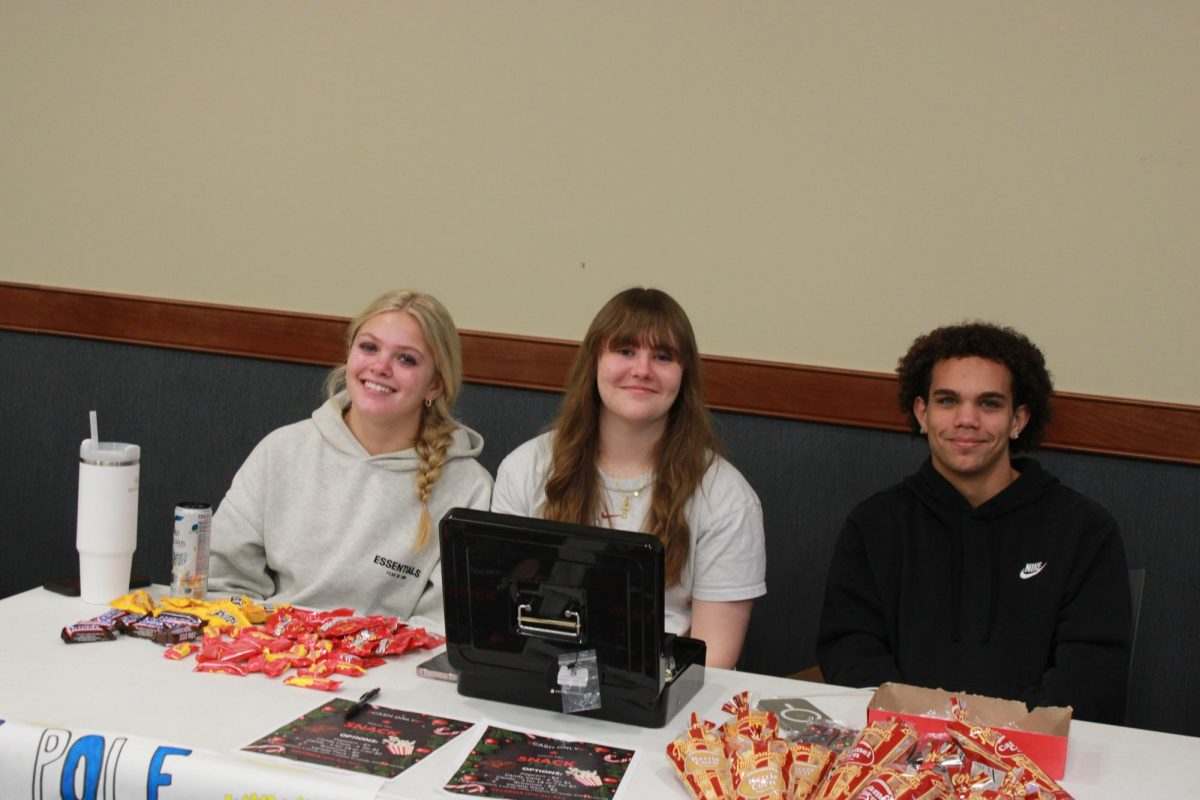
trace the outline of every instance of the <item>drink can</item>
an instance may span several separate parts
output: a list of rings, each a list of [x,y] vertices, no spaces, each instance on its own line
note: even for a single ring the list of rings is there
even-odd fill
[[[205,599],[208,581],[209,547],[212,514],[211,505],[200,502],[181,502],[175,508],[174,535],[172,553],[172,575],[171,596]]]

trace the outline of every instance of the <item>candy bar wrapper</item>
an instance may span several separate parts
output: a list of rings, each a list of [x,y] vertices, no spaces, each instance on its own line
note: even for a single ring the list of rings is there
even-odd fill
[[[202,638],[203,623],[198,621],[193,624],[169,624],[153,632],[151,640],[160,645],[169,646],[185,642],[194,641]]]
[[[63,627],[60,635],[63,641],[68,644],[97,642],[98,641],[111,641],[117,637],[113,626],[97,623],[93,621],[85,621]]]
[[[667,745],[667,754],[676,769],[681,781],[695,800],[729,800],[733,795],[730,763],[725,753],[723,742],[711,729],[711,724],[700,720],[697,714],[693,711],[687,734]]]
[[[1045,789],[1053,800],[1074,800],[1071,796],[1046,774],[1010,739],[996,729],[977,725],[970,725],[958,719],[947,723],[947,730],[968,755],[1007,773],[1020,767],[1034,783]]]
[[[834,753],[822,745],[804,742],[791,743],[785,774],[789,788],[791,800],[808,800],[827,773],[834,760]]]
[[[254,627],[248,627],[238,631],[236,635],[237,639],[247,639],[256,643],[266,652],[276,653],[288,651],[294,644],[291,640],[275,636],[264,630]]]
[[[140,615],[116,609],[110,609],[99,616],[64,627],[61,633],[61,637],[65,643],[82,643],[114,640],[124,620],[130,617],[140,618]]]
[[[112,608],[134,613],[148,615],[154,612],[155,604],[146,590],[140,589],[115,599],[109,603]]]
[[[256,625],[265,623],[269,618],[279,610],[288,606],[278,606],[272,603],[259,602],[246,595],[229,597],[229,602],[239,609],[249,622]]]
[[[197,655],[197,660],[203,662],[214,662],[229,663],[243,661],[261,652],[261,647],[253,641],[245,640],[205,639]]]
[[[166,648],[163,653],[164,657],[170,660],[181,660],[192,654],[198,650],[198,646],[193,642],[181,642]]]
[[[894,768],[885,767],[878,770],[875,775],[857,796],[857,800],[951,800],[952,793],[944,778],[930,771],[918,773],[906,773]]]
[[[388,633],[395,631],[402,626],[396,617],[368,616],[366,617],[337,617],[325,621],[317,628],[318,632],[327,637],[340,637],[355,634],[364,629],[380,629]]]
[[[201,661],[197,661],[193,671],[200,672],[244,676],[250,673],[248,665],[244,663],[233,663],[214,661],[209,662]]]

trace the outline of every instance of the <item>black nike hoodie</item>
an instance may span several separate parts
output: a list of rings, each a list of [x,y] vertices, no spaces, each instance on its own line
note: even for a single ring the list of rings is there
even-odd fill
[[[818,661],[827,682],[853,686],[872,686],[890,681],[1025,701],[1029,705],[1071,705],[1077,718],[1120,724],[1124,716],[1131,622],[1129,581],[1123,546],[1115,520],[1098,504],[1067,488],[1032,459],[1014,459],[1018,480],[975,509],[926,461],[915,475],[860,504],[850,515],[840,535],[829,572],[817,644]]]

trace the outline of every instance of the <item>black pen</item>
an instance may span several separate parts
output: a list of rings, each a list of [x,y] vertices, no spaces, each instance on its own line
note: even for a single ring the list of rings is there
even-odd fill
[[[373,699],[378,696],[380,692],[380,688],[376,687],[364,693],[357,702],[356,702],[344,712],[344,720],[349,720],[361,712],[369,703]]]

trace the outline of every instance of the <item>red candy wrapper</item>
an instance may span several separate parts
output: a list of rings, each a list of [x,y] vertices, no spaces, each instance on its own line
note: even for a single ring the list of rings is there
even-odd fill
[[[295,676],[284,679],[284,684],[288,685],[325,691],[336,691],[341,685],[341,681],[324,678]]]
[[[206,673],[211,673],[244,676],[250,673],[250,671],[245,663],[231,663],[214,661],[210,662],[197,661],[194,671]]]
[[[193,642],[181,642],[169,647],[164,650],[164,658],[171,660],[181,660],[191,655],[199,649],[198,645]]]

